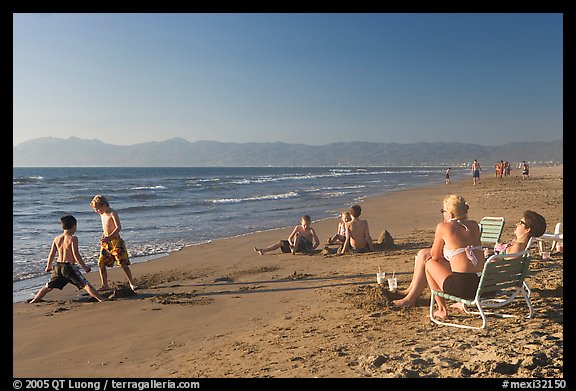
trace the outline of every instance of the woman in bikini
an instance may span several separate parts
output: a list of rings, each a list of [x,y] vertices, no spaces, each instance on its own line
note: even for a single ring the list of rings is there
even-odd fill
[[[538,237],[544,235],[546,228],[546,221],[544,217],[538,213],[527,209],[523,214],[523,216],[516,224],[514,232],[515,239],[506,244],[500,243],[496,243],[493,250],[486,248],[484,250],[484,255],[486,259],[491,256],[494,252],[509,254],[517,253],[525,250],[529,240],[532,237]]]
[[[431,248],[420,250],[416,256],[414,273],[413,278],[407,290],[400,292],[406,297],[394,301],[395,306],[408,307],[415,306],[417,300],[426,286],[426,280],[431,277],[436,290],[441,290],[440,287],[447,288],[446,292],[468,296],[470,292],[475,293],[479,280],[476,272],[483,270],[484,258],[480,238],[480,229],[478,223],[467,218],[468,206],[463,197],[456,195],[449,195],[444,198],[442,210],[443,221],[437,225],[434,242]],[[447,279],[447,285],[444,284]]]

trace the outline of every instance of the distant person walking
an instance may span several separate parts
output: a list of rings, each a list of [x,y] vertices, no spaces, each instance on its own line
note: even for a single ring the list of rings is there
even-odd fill
[[[522,175],[523,179],[528,179],[529,177],[529,165],[524,161],[523,160],[521,167],[522,171]]]
[[[480,165],[477,160],[476,158],[473,162],[472,167],[473,185],[479,184],[480,182],[480,173],[481,169]]]
[[[445,184],[450,184],[450,178],[451,168],[447,168],[446,172],[445,173]]]

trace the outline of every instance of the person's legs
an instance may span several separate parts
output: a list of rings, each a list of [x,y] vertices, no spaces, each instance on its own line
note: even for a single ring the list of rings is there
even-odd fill
[[[446,267],[446,265],[439,262],[430,261],[425,264],[425,270],[426,278],[429,288],[438,291],[442,291],[442,287],[444,282],[446,278],[452,274],[452,272],[449,267]],[[434,316],[444,320],[447,317],[448,313],[444,299],[436,295],[435,299],[438,309],[434,314]]]
[[[100,276],[101,282],[101,286],[97,289],[101,291],[104,290],[109,290],[107,275],[106,265],[102,262],[99,262],[98,265]]]
[[[42,299],[46,294],[52,290],[52,288],[50,288],[46,285],[39,290],[35,296],[30,302],[31,303],[35,303]]]
[[[104,301],[107,299],[105,297],[101,296],[98,292],[91,284],[87,284],[84,288],[89,294],[100,302]]]
[[[130,269],[128,265],[124,263],[120,265],[122,269],[126,275],[129,282],[130,286],[133,291],[135,291],[138,287],[133,277]]]
[[[281,247],[282,245],[282,241],[280,241],[276,243],[265,248],[259,249],[256,247],[254,247],[254,250],[260,254],[261,255],[262,255],[267,252],[275,250]]]
[[[403,307],[410,307],[415,306],[417,299],[422,293],[426,286],[426,277],[424,271],[424,261],[430,254],[430,248],[418,250],[419,251],[415,259],[413,276],[410,284],[408,288],[403,292],[406,296],[402,299],[392,301],[396,306]]]
[[[294,242],[294,246],[292,247],[291,252],[293,255],[298,251],[301,245],[302,239],[301,241],[301,236],[297,233],[296,233]]]

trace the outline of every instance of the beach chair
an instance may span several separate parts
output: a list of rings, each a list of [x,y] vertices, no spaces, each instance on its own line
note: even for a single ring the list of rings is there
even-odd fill
[[[524,251],[512,254],[494,254],[485,263],[477,290],[474,299],[465,299],[439,291],[431,290],[430,311],[430,320],[437,324],[472,329],[485,329],[487,324],[487,315],[491,315],[504,318],[511,317],[517,317],[517,315],[500,312],[489,312],[485,309],[503,307],[514,301],[519,295],[523,297],[529,309],[528,318],[533,317],[533,309],[525,280],[528,273],[531,259],[530,249],[526,247]],[[448,300],[462,303],[465,313],[471,315],[480,315],[482,322],[482,326],[473,326],[462,323],[452,323],[434,318],[435,299],[436,295]],[[477,311],[470,311],[467,306],[476,307]]]
[[[544,246],[546,241],[552,241],[552,245],[550,249],[550,253],[554,253],[556,246],[559,241],[563,241],[563,222],[558,222],[555,226],[554,233],[550,234],[551,233],[545,233],[541,236],[537,238],[540,252],[541,253],[545,251]]]
[[[481,240],[483,246],[493,248],[495,244],[500,241],[503,230],[505,223],[504,217],[497,217],[485,216],[480,220]]]

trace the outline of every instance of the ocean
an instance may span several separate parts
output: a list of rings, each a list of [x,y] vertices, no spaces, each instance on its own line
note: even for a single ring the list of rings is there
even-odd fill
[[[15,168],[13,170],[13,302],[26,301],[47,281],[49,274],[44,271],[53,238],[61,233],[60,217],[66,214],[73,214],[78,221],[79,250],[86,264],[95,269],[99,251],[99,240],[102,230],[99,216],[89,207],[92,196],[102,194],[108,198],[111,207],[118,212],[122,226],[121,236],[125,240],[132,263],[143,262],[190,246],[215,240],[297,225],[302,214],[308,214],[316,221],[339,216],[342,210],[368,197],[434,183],[443,183],[446,167],[257,167],[218,168],[214,167],[149,167]],[[467,169],[452,168],[452,178],[457,179],[468,173]]]

